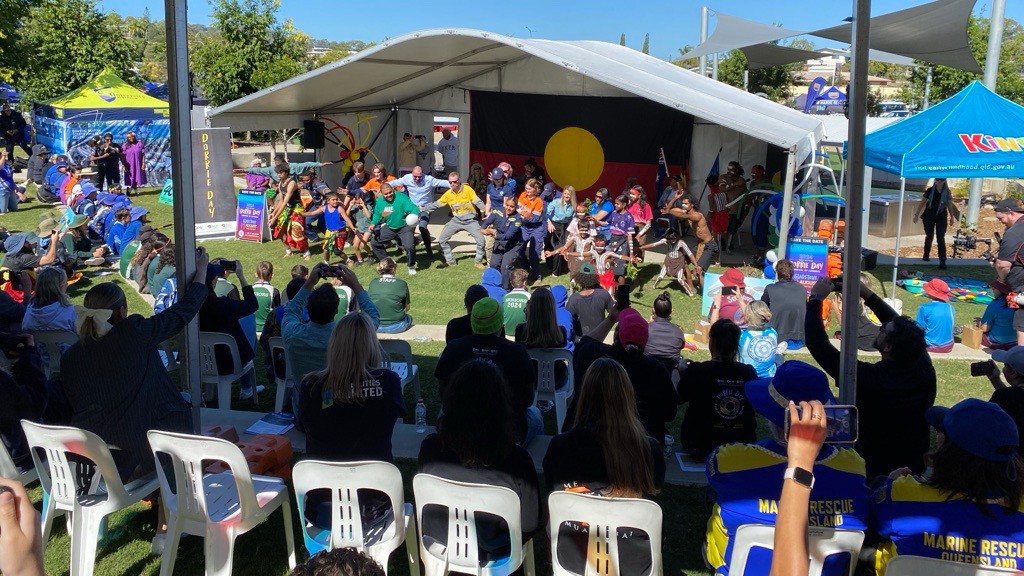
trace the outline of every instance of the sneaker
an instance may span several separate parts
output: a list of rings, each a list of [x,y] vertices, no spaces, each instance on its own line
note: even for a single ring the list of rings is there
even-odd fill
[[[284,256],[286,257],[291,255],[292,253],[293,252],[289,249],[286,249],[284,252]]]
[[[310,251],[306,250],[302,255],[304,260],[309,260],[311,259],[311,255]]]
[[[446,261],[439,264],[438,268],[444,268],[453,267],[457,264],[456,263],[455,261]]]
[[[475,262],[474,266],[475,266],[476,269],[481,270],[485,270],[488,268],[484,263],[480,262]]]
[[[83,262],[85,265],[92,266],[100,265],[106,263],[106,259],[103,257],[95,257],[84,260]]]
[[[415,275],[417,274],[417,270],[414,268],[408,268],[408,271],[409,275]]]
[[[254,393],[252,389],[247,390],[243,389],[240,393],[240,398],[243,400],[248,400],[254,397]],[[265,390],[265,385],[257,385],[255,390],[257,394]]]

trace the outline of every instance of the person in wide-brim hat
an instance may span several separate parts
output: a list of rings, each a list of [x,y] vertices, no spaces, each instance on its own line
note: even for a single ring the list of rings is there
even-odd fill
[[[932,301],[921,306],[918,310],[915,320],[925,331],[925,339],[929,352],[946,353],[952,351],[954,341],[953,334],[955,315],[953,307],[949,302],[951,292],[947,283],[939,278],[933,278],[923,285],[922,290]]]
[[[105,263],[104,254],[106,249],[101,246],[94,249],[88,233],[88,217],[84,215],[75,215],[68,224],[67,231],[60,239],[68,258],[77,265],[97,265]]]

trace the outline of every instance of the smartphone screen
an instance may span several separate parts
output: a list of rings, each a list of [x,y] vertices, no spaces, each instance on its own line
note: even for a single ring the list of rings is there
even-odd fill
[[[618,285],[616,291],[616,308],[620,311],[630,307],[630,285]]]
[[[825,416],[827,421],[826,444],[851,444],[855,443],[859,435],[857,406],[852,405],[824,405]],[[785,415],[785,435],[789,437],[790,421],[790,414],[787,408]]]

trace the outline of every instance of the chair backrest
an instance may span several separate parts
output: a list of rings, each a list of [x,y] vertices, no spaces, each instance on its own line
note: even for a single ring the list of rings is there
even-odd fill
[[[567,364],[567,382],[573,382],[574,377],[573,366],[573,353],[565,348],[545,348],[543,349],[528,349],[529,355],[537,364],[538,375],[537,382],[537,392],[553,393],[558,383],[555,376],[555,365],[560,362]]]
[[[411,381],[414,361],[411,346],[408,341],[399,339],[381,339],[380,343],[384,356],[385,367],[388,367],[388,363],[405,363],[406,369],[403,379],[405,381]]]
[[[503,576],[513,573],[522,563],[524,558],[521,530],[521,510],[519,496],[509,488],[453,481],[422,473],[413,478],[413,491],[415,496],[417,525],[420,531],[420,556],[429,574],[448,571],[431,571],[430,567],[442,564],[449,570],[484,576]],[[477,531],[475,517],[479,511],[502,518],[506,522],[510,535],[510,556],[508,561],[486,567],[480,567]],[[447,546],[442,552],[443,556],[438,556],[436,549],[425,542],[425,536],[422,531],[424,506],[437,505],[448,508],[448,523]]]
[[[649,500],[632,498],[610,498],[599,496],[559,491],[550,493],[548,500],[549,510],[549,533],[551,549],[556,551],[559,528],[564,521],[588,526],[588,540],[586,560],[587,567],[585,576],[606,575],[617,575],[621,573],[621,565],[619,559],[619,544],[622,540],[618,529],[627,528],[638,529],[648,533],[652,561],[650,576],[660,576],[662,572],[662,529],[663,515],[660,505]],[[567,576],[572,574],[559,563],[558,554],[552,554],[553,576]]]
[[[289,376],[287,369],[287,361],[286,359],[287,353],[282,336],[275,336],[268,339],[268,344],[271,356],[271,364],[276,378],[283,381],[288,380]]]
[[[393,464],[378,461],[334,462],[307,460],[295,464],[291,473],[300,515],[305,509],[305,497],[309,491],[317,489],[329,489],[331,494],[331,534],[328,548],[353,547],[363,553],[366,538],[363,532],[362,516],[357,493],[361,489],[370,489],[385,493],[389,498],[394,516],[395,535],[399,538],[393,541],[393,551],[404,539],[405,530],[403,481],[399,469]],[[309,539],[314,536],[306,526],[306,522],[301,522],[305,538]]]
[[[259,509],[248,464],[240,448],[229,441],[217,438],[154,430],[150,430],[147,435],[156,460],[156,467],[161,488],[166,493],[177,494],[177,513],[183,520],[204,523],[216,521],[210,517],[203,480],[203,461],[221,461],[229,467],[233,477],[241,514],[237,521],[242,524]],[[176,486],[171,487],[163,467],[158,458],[160,453],[168,455],[172,462]]]
[[[227,334],[216,332],[209,332],[201,331],[199,336],[201,372],[202,378],[211,378],[215,383],[219,375],[216,354],[216,347],[225,345],[229,350],[235,371],[241,369],[242,365],[237,345],[233,337]]]
[[[108,498],[118,502],[128,502],[128,497],[108,447],[98,436],[88,431],[73,427],[44,425],[22,420],[22,425],[40,481],[44,489],[61,509],[73,510],[80,494],[95,494],[102,481]],[[94,473],[91,466],[68,459],[68,453],[90,460],[95,466]],[[45,453],[45,463],[40,460],[40,449]]]
[[[17,479],[21,476],[21,472],[18,469],[13,460],[13,458],[7,448],[6,444],[0,438],[0,478],[11,479]]]
[[[886,566],[885,576],[918,576],[924,574],[931,576],[1005,576],[1011,574],[1022,574],[1019,570],[1012,568],[1003,568],[956,562],[922,557],[901,555],[890,560]]]
[[[847,552],[851,557],[847,573],[852,576],[864,537],[864,532],[855,530],[838,530],[830,528],[810,527],[808,531],[808,548],[810,559],[809,576],[821,576],[824,563],[828,557]],[[729,573],[736,576],[742,575],[752,548],[774,549],[774,526],[755,524],[744,524],[737,529],[729,562]]]
[[[47,377],[50,378],[60,373],[60,360],[62,352],[61,346],[67,347],[80,341],[78,335],[67,330],[37,330],[31,332],[37,347],[41,348],[45,350],[48,361],[46,366],[44,367]]]

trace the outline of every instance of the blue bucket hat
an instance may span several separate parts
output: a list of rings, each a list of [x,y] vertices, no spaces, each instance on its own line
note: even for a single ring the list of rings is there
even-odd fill
[[[997,404],[969,397],[950,408],[935,406],[929,408],[925,415],[926,421],[943,434],[958,447],[976,456],[989,461],[1000,462],[1009,461],[1019,448],[1018,429],[1013,419]]]
[[[148,209],[140,206],[135,206],[131,208],[130,219],[132,221],[139,220],[143,216],[149,213]]]
[[[33,233],[29,232],[27,233],[20,233],[9,236],[4,242],[4,248],[7,253],[16,253],[21,251],[26,244],[30,244],[38,241],[38,236]]]
[[[98,193],[98,188],[91,182],[87,181],[81,185],[81,192],[83,196],[88,196],[93,193]]]
[[[836,404],[835,399],[830,388],[827,375],[822,371],[802,361],[790,360],[779,366],[774,377],[751,380],[746,383],[744,389],[748,399],[756,411],[778,427],[784,428],[785,416],[790,401],[796,402],[817,400],[824,404]]]

